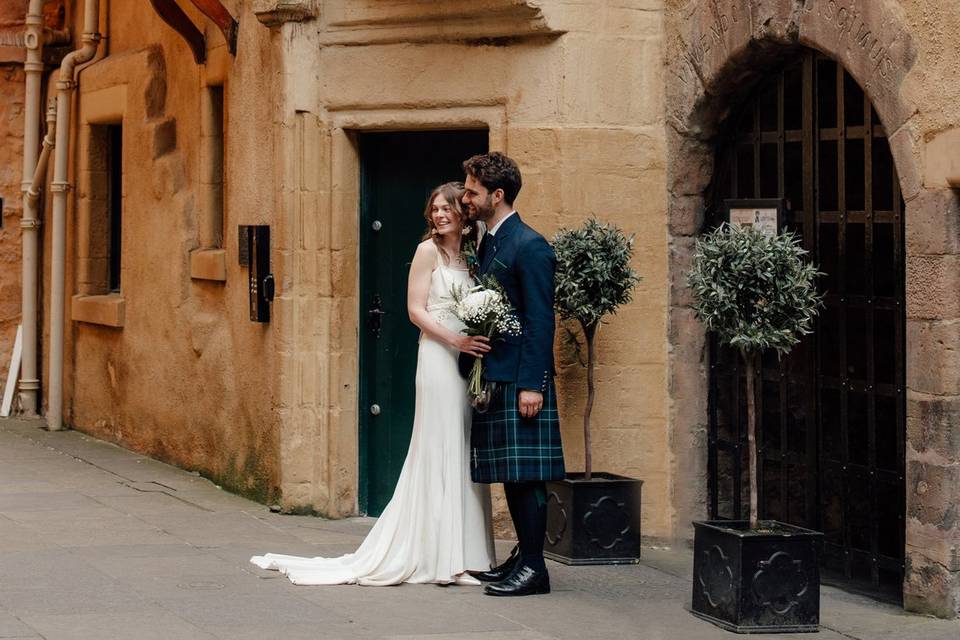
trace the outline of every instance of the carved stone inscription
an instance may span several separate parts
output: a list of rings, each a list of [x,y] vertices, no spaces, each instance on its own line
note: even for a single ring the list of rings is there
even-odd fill
[[[718,3],[711,3],[710,7],[712,16],[710,20],[699,24],[706,24],[707,28],[689,44],[690,59],[699,65],[703,60],[714,48],[725,44],[728,34],[733,26],[739,24],[741,19],[740,10],[735,4],[724,11]]]
[[[875,77],[888,84],[895,82],[902,74],[896,55],[891,55],[891,48],[900,30],[884,28],[880,18],[882,7],[874,0],[868,4],[860,0],[807,0],[797,12],[784,15],[784,20],[798,23],[799,32],[828,38],[826,49],[836,55],[844,51],[853,56],[858,56],[871,77]],[[716,67],[712,58],[724,59],[716,51],[732,52],[747,44],[746,39],[759,39],[772,28],[768,21],[761,24],[750,24],[764,0],[703,0],[693,11],[687,21],[686,35],[682,37],[683,53],[679,76],[687,84],[700,77],[703,82],[710,75],[709,70]],[[784,34],[791,32],[790,24],[786,23],[776,30]]]
[[[749,21],[749,13],[744,13],[744,8],[735,2],[730,3],[719,0],[708,0],[700,5],[688,21],[687,35],[682,40],[684,51],[679,70],[679,77],[686,84],[694,83],[699,75],[703,81],[702,70],[707,65],[705,61],[711,53],[717,50],[726,50],[729,46],[730,35],[732,31],[743,32]]]
[[[851,52],[866,55],[873,65],[873,74],[878,75],[885,81],[894,79],[896,63],[889,53],[891,41],[884,41],[879,33],[875,33],[866,20],[864,9],[858,8],[857,3],[850,0],[815,0],[804,9],[808,15],[814,16],[837,31],[839,43],[843,45],[845,40]]]

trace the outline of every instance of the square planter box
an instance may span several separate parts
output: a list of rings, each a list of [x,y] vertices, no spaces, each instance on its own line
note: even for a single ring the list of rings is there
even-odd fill
[[[695,528],[692,612],[697,616],[728,630],[742,633],[818,632],[820,586],[818,552],[823,539],[821,533],[774,521],[761,521],[759,531],[750,531],[748,521],[707,521],[693,523]]]
[[[568,474],[565,480],[547,482],[547,530],[545,544],[545,556],[565,564],[576,565],[603,564],[636,564],[640,557],[641,491],[642,481],[607,473],[594,473],[590,482],[584,479],[584,474]]]

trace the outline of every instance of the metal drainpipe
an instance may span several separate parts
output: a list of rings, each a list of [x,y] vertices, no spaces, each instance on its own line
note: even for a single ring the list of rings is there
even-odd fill
[[[30,200],[28,193],[34,184],[33,180],[37,164],[42,75],[44,68],[42,53],[44,40],[42,6],[44,0],[31,0],[27,9],[25,41],[26,48],[25,75],[25,114],[22,181],[21,188],[23,198],[21,223],[22,233],[22,296],[21,321],[23,329],[20,392],[21,406],[26,417],[37,416],[39,380],[37,369],[37,343],[38,253],[39,219],[36,209],[37,198]]]
[[[35,212],[38,204],[41,189],[44,183],[51,153],[55,145],[56,117],[56,108],[55,101],[51,100],[46,113],[47,132],[42,143],[42,149],[30,185],[26,191],[24,203]],[[33,228],[40,227],[38,220]],[[33,270],[33,275],[37,276],[37,271]],[[32,313],[36,313],[35,305]]]
[[[98,30],[99,22],[99,0],[86,0],[84,8],[84,30],[81,39],[82,47],[68,54],[62,62],[57,83],[56,142],[55,151],[54,174],[50,189],[53,194],[52,219],[52,255],[49,369],[50,373],[47,419],[48,429],[55,431],[63,428],[63,362],[65,287],[65,257],[67,197],[71,186],[68,181],[70,122],[70,110],[72,95],[75,88],[74,75],[75,67],[92,59],[97,50],[101,35]]]
[[[50,155],[55,145],[56,117],[56,108],[55,101],[51,100],[48,106],[46,113],[47,133],[43,140],[41,153],[32,180],[26,194],[26,198],[32,207],[36,207],[39,199],[40,191],[43,185]]]

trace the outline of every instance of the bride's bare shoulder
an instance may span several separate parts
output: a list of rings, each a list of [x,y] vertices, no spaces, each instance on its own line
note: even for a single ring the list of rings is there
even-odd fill
[[[428,260],[432,265],[438,259],[439,251],[435,243],[430,238],[421,242],[417,247],[414,257],[414,261],[426,263]]]
[[[434,257],[439,253],[435,242],[431,238],[423,241],[417,246],[416,253],[418,255],[424,255]]]

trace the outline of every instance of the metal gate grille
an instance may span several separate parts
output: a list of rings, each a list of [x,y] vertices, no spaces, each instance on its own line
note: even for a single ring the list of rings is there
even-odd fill
[[[905,395],[904,390],[904,304],[903,203],[884,127],[856,82],[832,59],[809,52],[772,73],[729,120],[730,129],[719,145],[713,199],[717,205],[725,198],[785,198],[792,204],[786,225],[798,233],[824,273],[818,285],[827,297],[816,331],[780,362],[774,353],[764,355],[757,382],[760,514],[825,532],[824,576],[853,588],[899,600],[903,575]],[[748,502],[745,382],[737,354],[712,343],[711,349],[709,461],[710,515],[716,518],[745,518]]]

